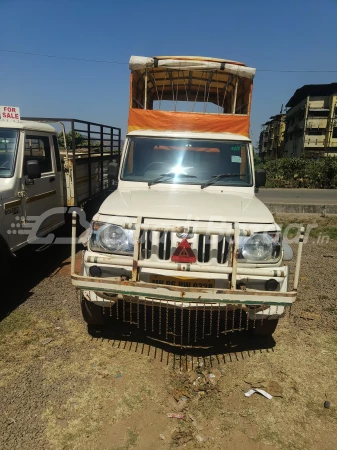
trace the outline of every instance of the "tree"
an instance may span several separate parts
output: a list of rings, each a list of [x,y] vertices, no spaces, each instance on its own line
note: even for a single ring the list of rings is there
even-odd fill
[[[75,142],[76,148],[80,147],[84,147],[87,146],[87,141],[82,134],[78,132],[74,132],[75,138]],[[68,150],[72,150],[72,132],[69,132],[65,134],[66,138],[66,143]],[[58,141],[60,148],[64,148],[64,139],[63,134],[61,131],[58,135]]]

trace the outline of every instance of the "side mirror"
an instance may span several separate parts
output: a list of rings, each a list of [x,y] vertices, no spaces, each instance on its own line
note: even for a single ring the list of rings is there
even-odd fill
[[[108,164],[108,179],[111,181],[117,181],[118,177],[119,168],[119,164],[114,160]]]
[[[266,171],[263,169],[257,169],[255,172],[255,187],[258,188],[266,185]]]
[[[35,179],[41,178],[41,168],[39,162],[36,160],[30,160],[28,161],[27,162],[27,166],[26,166],[28,178],[32,180]]]
[[[283,261],[289,261],[293,259],[293,251],[289,244],[283,242]]]

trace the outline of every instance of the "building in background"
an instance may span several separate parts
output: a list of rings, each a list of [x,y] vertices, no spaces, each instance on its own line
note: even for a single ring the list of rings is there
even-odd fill
[[[337,156],[337,83],[330,84],[310,85],[305,85],[296,91],[286,105],[288,109],[286,115],[286,126],[284,142],[284,156],[289,157],[300,157],[317,158],[325,156]]]
[[[281,113],[274,116],[270,117],[269,121],[262,125],[262,129],[260,134],[259,143],[259,156],[263,158],[270,158],[275,159],[283,156],[284,146],[284,142],[285,122],[286,114]]]

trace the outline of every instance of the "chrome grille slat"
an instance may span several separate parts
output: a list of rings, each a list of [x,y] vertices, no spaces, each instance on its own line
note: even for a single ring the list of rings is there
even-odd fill
[[[206,246],[206,237],[204,236],[202,236],[202,262],[205,262]]]
[[[152,231],[152,244],[151,259],[155,259],[159,258],[159,250],[160,236],[160,232],[156,231]]]
[[[168,232],[164,232],[163,235],[163,259],[167,260],[166,252],[167,246],[167,242]]]
[[[226,239],[224,235],[220,235],[222,236],[219,236],[218,253],[218,263],[220,264],[224,264],[226,260],[227,255],[226,246]]]
[[[223,235],[207,235],[202,234],[198,235],[194,235],[193,239],[188,239],[199,263],[210,264],[212,265],[225,264],[227,259],[228,247],[226,243],[226,237]],[[143,237],[143,258],[164,261],[169,261],[181,240],[182,239],[177,238],[176,233],[168,231],[145,231]]]
[[[149,243],[149,232],[144,232],[144,247],[145,251],[144,254],[145,252],[144,258],[147,259],[149,255],[148,249]]]
[[[210,238],[210,257],[209,259],[213,264],[217,264],[218,254],[218,236],[214,235],[211,235]]]

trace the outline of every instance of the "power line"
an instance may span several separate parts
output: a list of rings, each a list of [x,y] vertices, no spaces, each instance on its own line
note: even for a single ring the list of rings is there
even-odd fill
[[[19,51],[4,49],[0,49],[0,52],[5,52],[10,53],[21,54],[31,56],[37,56],[42,57],[53,58],[71,60],[79,61],[92,62],[99,63],[114,64],[118,64],[123,65],[129,63],[120,62],[116,61],[100,60],[92,59],[80,58],[63,56],[55,55],[51,55],[36,53],[27,52]]]
[[[262,72],[268,72],[287,73],[337,73],[337,70],[286,70],[280,69],[282,70],[272,69],[257,69],[257,71]]]
[[[27,52],[12,50],[4,49],[0,49],[0,52],[12,53],[17,54],[50,58],[70,60],[88,62],[101,63],[108,64],[127,65],[127,62],[113,61],[105,60],[101,60],[82,58],[62,56],[58,55],[50,55],[37,53]],[[257,69],[258,72],[284,73],[337,73],[337,70],[300,70],[294,69],[296,70],[280,69]]]

